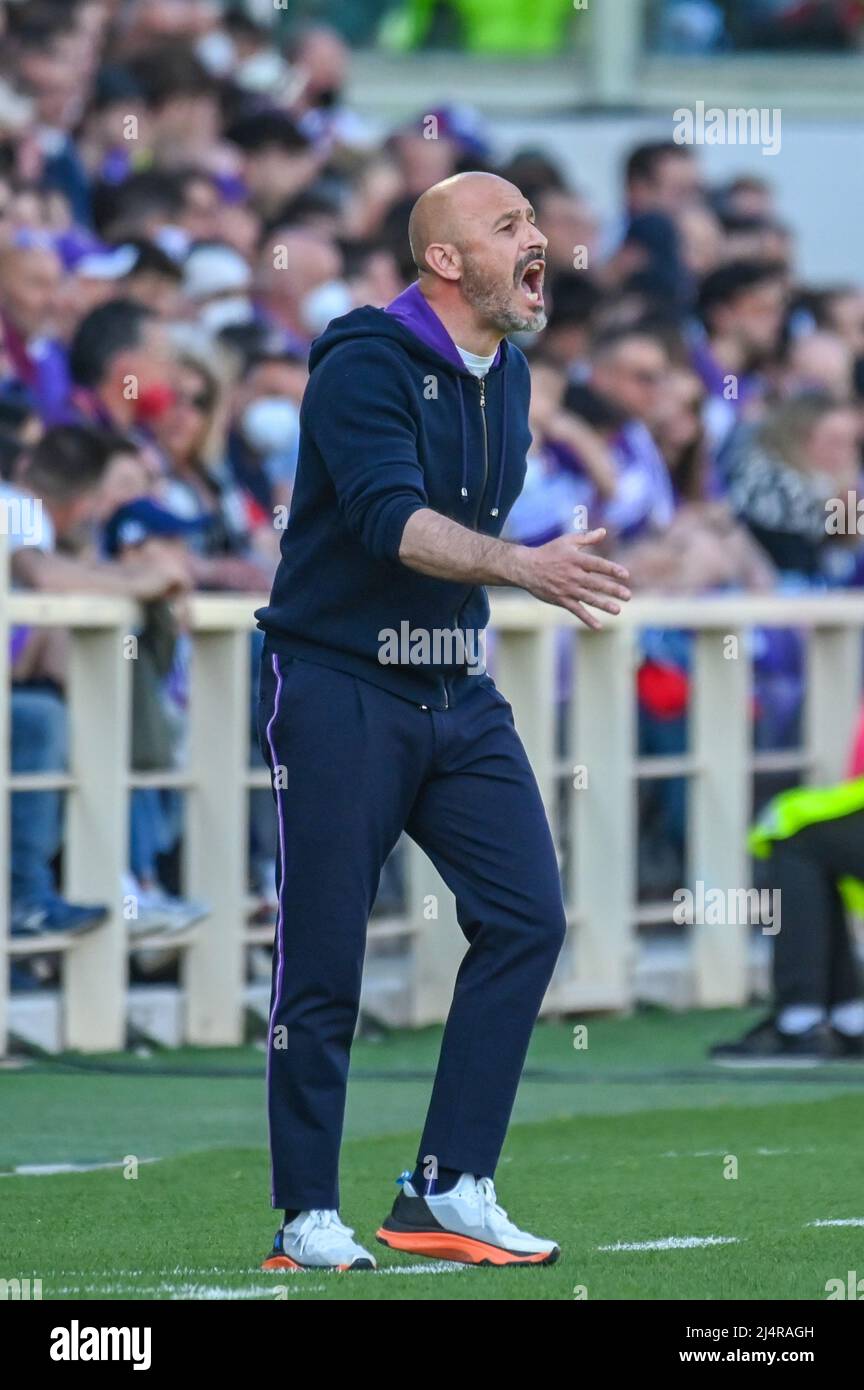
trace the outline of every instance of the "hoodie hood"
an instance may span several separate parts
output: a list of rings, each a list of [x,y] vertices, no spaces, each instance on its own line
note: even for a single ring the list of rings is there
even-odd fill
[[[312,344],[309,359],[310,370],[314,369],[328,351],[340,343],[357,337],[384,336],[399,342],[413,355],[434,360],[440,365],[442,360],[455,372],[463,376],[471,375],[446,327],[420,291],[416,282],[383,309],[363,306],[331,320],[327,328]],[[507,341],[501,340],[490,370],[494,370],[507,361]]]
[[[332,320],[325,331],[312,343],[308,366],[312,371],[331,349],[342,343],[356,338],[387,337],[399,343],[413,356],[430,362],[440,369],[444,364],[455,378],[458,393],[462,467],[461,494],[463,499],[468,497],[468,461],[464,382],[478,380],[466,366],[452,337],[415,282],[384,309],[363,306]],[[507,435],[508,343],[504,338],[499,345],[489,371],[502,370],[502,425],[495,498],[488,514],[498,517],[504,476]]]
[[[455,343],[443,323],[420,290],[419,282],[415,282],[388,305],[384,312],[390,314],[425,344],[446,357],[462,372],[467,369]],[[502,356],[502,346],[499,342],[491,369],[498,366]]]

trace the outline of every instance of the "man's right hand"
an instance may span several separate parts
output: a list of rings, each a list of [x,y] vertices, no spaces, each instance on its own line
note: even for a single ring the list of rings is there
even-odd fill
[[[589,628],[599,630],[603,626],[599,619],[583,605],[587,604],[614,615],[621,611],[619,600],[625,603],[632,595],[624,583],[629,577],[628,571],[619,564],[589,553],[587,548],[600,542],[607,534],[604,527],[585,533],[568,533],[541,546],[522,548],[519,585],[543,601],[561,607],[573,613]]]

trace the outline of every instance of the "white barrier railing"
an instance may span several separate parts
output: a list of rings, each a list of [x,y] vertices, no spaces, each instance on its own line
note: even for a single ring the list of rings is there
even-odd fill
[[[499,593],[492,600],[495,678],[511,703],[553,823],[569,817],[571,851],[563,867],[570,933],[545,1002],[546,1011],[630,1007],[638,925],[671,920],[671,905],[645,909],[636,900],[636,782],[640,777],[688,777],[688,881],[729,888],[748,886],[749,868],[745,843],[754,770],[800,770],[804,782],[828,782],[842,778],[861,693],[864,598],[856,592],[818,596],[635,600],[599,633],[588,633],[567,615],[527,596]],[[120,599],[8,592],[0,545],[0,748],[8,748],[9,629],[13,624],[66,627],[72,632],[68,697],[72,737],[69,773],[11,778],[6,754],[0,761],[0,1052],[6,1047],[8,956],[62,952],[63,1044],[86,1052],[121,1048],[125,1039],[129,951],[166,945],[165,937],[128,939],[121,909],[120,878],[127,862],[128,792],[137,786],[171,786],[185,790],[184,891],[213,903],[210,917],[169,940],[181,953],[186,1041],[206,1046],[242,1041],[246,947],[272,940],[272,928],[247,926],[248,790],[269,785],[265,767],[249,767],[249,638],[256,601],[248,596],[197,596],[190,602],[193,649],[188,762],[181,772],[136,774],[129,771],[130,668],[123,640],[136,626],[136,605]],[[105,924],[79,938],[9,938],[7,916],[9,792],[52,786],[66,788],[63,892],[73,900],[110,903],[113,911]],[[451,897],[424,856],[409,844],[406,915],[372,922],[370,940],[399,935],[412,944],[405,1017],[419,1025],[444,1018],[464,946]],[[806,629],[808,660],[805,742],[797,753],[752,753],[750,746],[750,666],[744,634],[755,625]],[[690,750],[683,756],[640,758],[637,753],[635,683],[638,630],[646,626],[694,630]],[[748,989],[748,927],[691,926],[688,931],[694,1000],[706,1006],[745,1002]],[[556,727],[555,675],[556,631],[571,631],[576,661],[563,756]],[[430,893],[440,903],[437,920],[423,912]],[[739,657],[730,660],[728,637],[739,637]],[[575,764],[586,768],[588,779],[573,779]]]

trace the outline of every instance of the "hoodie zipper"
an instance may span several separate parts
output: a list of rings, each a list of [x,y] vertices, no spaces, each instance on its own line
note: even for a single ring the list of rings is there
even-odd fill
[[[483,456],[484,464],[483,479],[480,491],[477,510],[475,517],[475,528],[479,529],[480,516],[488,479],[489,468],[488,447],[488,433],[485,409],[486,403],[485,375],[478,378],[479,394],[483,435]],[[461,616],[470,598],[470,594],[454,617],[454,630],[459,628]],[[445,709],[448,708],[448,691],[447,682],[445,677],[444,686]]]
[[[480,515],[488,478],[489,467],[488,450],[488,435],[486,415],[485,410],[486,400],[485,376],[478,378],[479,386],[479,394],[483,435],[483,451],[484,465],[483,480],[480,491],[477,513],[475,517],[475,528],[479,529]]]

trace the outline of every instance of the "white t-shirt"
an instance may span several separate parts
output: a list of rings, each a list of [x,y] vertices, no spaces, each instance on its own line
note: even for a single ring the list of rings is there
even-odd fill
[[[55,528],[40,499],[7,483],[0,482],[0,536],[8,539],[9,556],[24,548],[33,547],[45,552],[53,552],[56,544]],[[10,635],[10,658],[14,666],[25,646],[30,632],[27,627],[13,626]],[[13,579],[12,588],[17,587]]]
[[[477,355],[461,348],[457,345],[457,349],[469,371],[477,377],[482,378],[488,371],[494,362],[497,351],[488,356]]]
[[[7,537],[10,554],[24,547],[34,547],[46,552],[53,552],[57,543],[54,526],[44,507],[42,500],[7,483],[0,482],[0,535]]]

